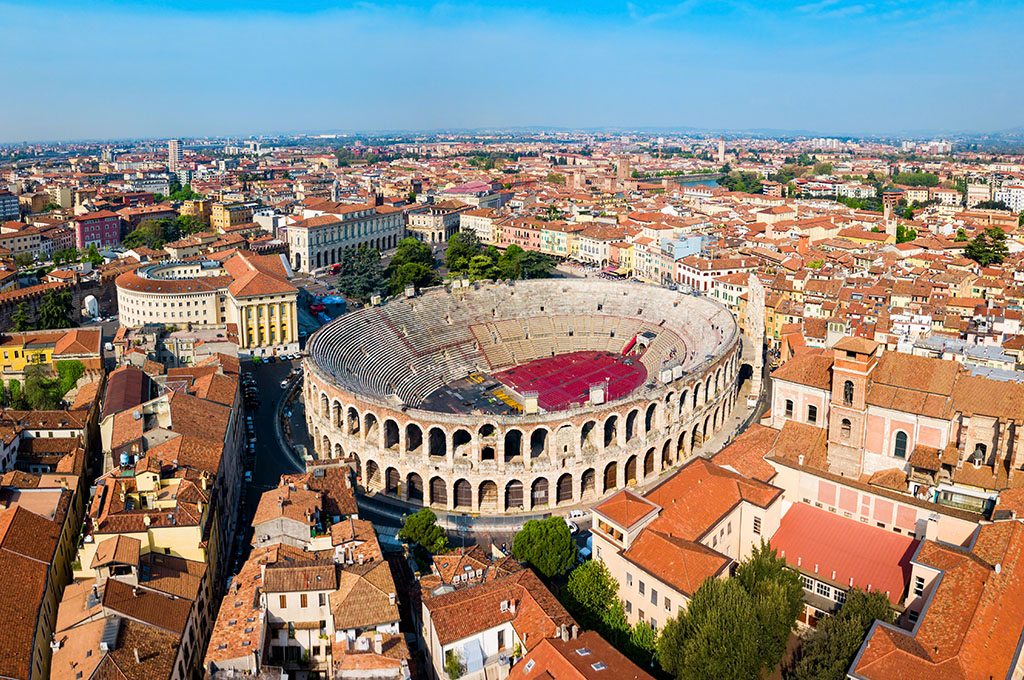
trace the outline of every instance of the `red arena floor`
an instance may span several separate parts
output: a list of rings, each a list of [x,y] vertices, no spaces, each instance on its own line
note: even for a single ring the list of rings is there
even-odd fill
[[[546,411],[557,411],[584,404],[589,398],[589,389],[592,384],[604,381],[608,382],[607,401],[618,399],[630,393],[645,381],[647,374],[645,367],[637,358],[614,353],[589,351],[560,355],[548,358],[538,359],[494,375],[495,378],[520,394],[533,391],[539,394],[539,406]]]

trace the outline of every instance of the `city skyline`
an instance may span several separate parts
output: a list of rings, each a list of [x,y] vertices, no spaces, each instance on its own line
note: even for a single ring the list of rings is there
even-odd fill
[[[16,104],[0,111],[0,141],[224,136],[368,130],[498,129],[516,127],[806,131],[834,135],[1003,131],[1020,127],[1014,112],[1024,101],[1024,91],[1011,66],[1024,52],[1012,38],[1011,28],[1024,10],[1005,3],[947,4],[902,3],[792,2],[765,8],[745,3],[590,3],[582,13],[525,2],[464,5],[413,3],[394,8],[357,2],[340,8],[321,1],[285,9],[283,3],[218,1],[180,3],[173,11],[150,3],[100,2],[83,9],[67,3],[1,3],[0,54],[30,76],[17,89]]]

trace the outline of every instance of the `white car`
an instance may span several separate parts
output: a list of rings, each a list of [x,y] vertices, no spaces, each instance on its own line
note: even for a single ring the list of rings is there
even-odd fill
[[[286,379],[281,381],[280,385],[281,389],[287,389],[289,385],[289,380]]]
[[[584,510],[577,509],[570,511],[569,516],[570,519],[577,519],[586,517]]]
[[[575,522],[569,521],[571,520],[566,519],[566,523],[571,535],[578,533],[579,529]]]

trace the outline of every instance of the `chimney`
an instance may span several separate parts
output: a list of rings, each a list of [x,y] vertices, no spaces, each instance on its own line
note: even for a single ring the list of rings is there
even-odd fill
[[[563,623],[560,627],[560,634],[562,642],[568,642],[569,638],[569,632],[567,627]]]
[[[396,603],[396,593],[392,592],[390,593],[389,594],[389,605],[394,606]]]
[[[574,640],[578,638],[579,630],[578,626],[574,623],[571,628],[571,636]]]
[[[378,655],[382,655],[382,643],[383,641],[381,633],[375,633],[373,640],[373,645],[374,653]]]
[[[143,517],[143,522],[144,526],[149,527],[151,524],[151,517],[147,514],[146,513]]]
[[[358,556],[358,563],[359,565],[363,565],[364,561],[364,557],[363,553],[359,553]]]
[[[139,651],[137,647],[133,648],[135,660],[137,664],[141,664],[141,661]]]
[[[515,615],[516,611],[516,604],[514,600],[510,600],[509,605],[509,610],[512,615]],[[525,637],[524,639],[524,644],[525,642]]]
[[[133,587],[132,591],[133,597],[138,597],[139,595],[139,589],[136,585],[136,587]]]

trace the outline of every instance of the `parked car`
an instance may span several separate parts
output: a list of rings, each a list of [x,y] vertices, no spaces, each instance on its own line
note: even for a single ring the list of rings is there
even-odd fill
[[[575,535],[574,534],[578,533],[579,529],[575,522],[571,521],[567,519],[565,520],[571,534]]]
[[[281,389],[286,389],[289,385],[289,379],[285,379],[281,381],[280,385]]]
[[[570,519],[575,519],[584,518],[587,514],[582,510],[577,509],[570,511],[569,516]]]

